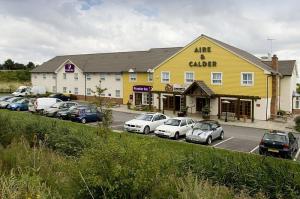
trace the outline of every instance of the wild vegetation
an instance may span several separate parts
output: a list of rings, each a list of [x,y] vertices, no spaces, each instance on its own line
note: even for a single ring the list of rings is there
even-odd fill
[[[0,144],[0,198],[10,195],[14,198],[27,197],[36,198],[185,198],[297,198],[300,193],[300,165],[292,161],[270,158],[266,158],[256,155],[233,152],[192,144],[169,141],[140,135],[124,133],[104,132],[94,127],[23,113],[0,110]]]

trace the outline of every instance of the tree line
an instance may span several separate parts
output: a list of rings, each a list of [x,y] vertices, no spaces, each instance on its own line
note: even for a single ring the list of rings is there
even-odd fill
[[[29,69],[30,70],[36,67],[37,65],[36,66],[33,62],[29,61],[26,65],[21,63],[15,62],[11,59],[7,59],[3,64],[0,64],[0,70],[25,70]]]

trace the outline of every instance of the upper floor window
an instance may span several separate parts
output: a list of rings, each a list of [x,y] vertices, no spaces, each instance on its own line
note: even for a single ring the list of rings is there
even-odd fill
[[[252,72],[242,72],[241,75],[241,85],[244,86],[252,86],[254,83],[254,73]]]
[[[86,76],[86,80],[91,80],[91,74],[87,73]]]
[[[100,73],[100,80],[103,81],[107,78],[106,77],[104,73]]]
[[[43,74],[43,79],[46,79],[46,74]]]
[[[37,75],[34,75],[34,79],[37,79]]]
[[[67,93],[67,87],[63,87],[63,93]]]
[[[134,82],[137,81],[137,73],[130,73],[129,76],[129,80],[130,82]]]
[[[78,73],[74,73],[74,80],[78,80]]]
[[[295,108],[298,109],[300,108],[300,97],[296,97],[295,104]]]
[[[52,74],[52,78],[55,79],[56,79],[56,74]]]
[[[55,93],[57,92],[56,87],[57,86],[53,86],[52,88],[52,92]]]
[[[148,82],[152,82],[153,80],[153,73],[148,73]]]
[[[66,73],[63,73],[63,79],[66,79]]]
[[[116,74],[115,76],[115,80],[118,81],[122,80],[121,79],[121,75],[120,74]]]
[[[216,85],[222,85],[222,73],[220,72],[212,72],[211,75],[211,84]]]
[[[194,80],[194,72],[185,72],[185,83],[192,83]]]
[[[161,82],[164,83],[169,83],[170,81],[170,72],[161,72]]]

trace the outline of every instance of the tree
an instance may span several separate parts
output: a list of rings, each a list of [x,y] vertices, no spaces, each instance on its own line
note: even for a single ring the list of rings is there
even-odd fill
[[[34,63],[30,61],[31,62],[28,62],[27,66],[26,64],[27,69],[31,69],[35,68],[35,64]]]
[[[14,67],[14,63],[11,59],[8,59],[4,62],[3,67],[4,69],[8,70],[12,70]]]

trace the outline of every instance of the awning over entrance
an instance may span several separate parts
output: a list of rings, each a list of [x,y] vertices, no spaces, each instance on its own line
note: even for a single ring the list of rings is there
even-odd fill
[[[195,81],[181,94],[186,95],[202,96],[205,97],[212,97],[215,93],[203,82],[205,81],[198,80],[196,81]]]

